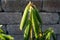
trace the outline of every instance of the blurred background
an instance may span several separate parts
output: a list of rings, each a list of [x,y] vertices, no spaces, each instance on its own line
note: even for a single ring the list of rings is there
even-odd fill
[[[0,0],[0,26],[2,23],[3,27],[2,25],[3,30],[7,33],[5,34],[9,34],[13,36],[14,38],[14,40],[23,40],[23,31],[21,31],[19,30],[19,26],[23,13],[24,9],[28,3],[30,1],[31,1],[35,4],[39,11],[39,15],[41,15],[43,23],[43,28],[42,26],[43,32],[47,29],[47,28],[52,27],[54,30],[57,37],[57,40],[59,40],[60,38],[60,0]],[[52,38],[50,39],[52,40]]]

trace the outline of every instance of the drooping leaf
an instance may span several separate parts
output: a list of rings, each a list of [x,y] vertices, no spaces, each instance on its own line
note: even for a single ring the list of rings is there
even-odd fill
[[[30,36],[30,32],[31,24],[29,20],[28,23],[24,32],[24,40],[28,40]]]
[[[29,8],[31,4],[30,1],[29,3],[26,7],[24,11],[22,19],[20,25],[20,29],[21,31],[24,27],[26,23],[26,20],[28,20],[27,17],[28,19]]]

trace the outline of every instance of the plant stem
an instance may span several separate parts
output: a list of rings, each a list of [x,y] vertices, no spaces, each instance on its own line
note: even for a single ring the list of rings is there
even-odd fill
[[[42,24],[41,26],[40,29],[41,27],[41,31],[43,34],[42,29]]]
[[[32,32],[32,28],[31,26],[30,35],[30,40],[33,40]]]

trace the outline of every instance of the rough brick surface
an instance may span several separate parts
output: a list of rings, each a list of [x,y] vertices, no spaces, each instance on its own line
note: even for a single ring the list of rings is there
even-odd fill
[[[27,2],[24,0],[21,1],[21,0],[16,1],[18,0],[2,0],[2,7],[4,10],[5,11],[23,11],[25,7],[28,2]]]
[[[10,32],[8,33],[12,35],[15,34],[23,34],[23,31],[20,31],[19,26],[20,25],[7,25],[7,31]],[[60,34],[60,24],[55,24],[57,25],[43,25],[42,28],[43,32],[44,31],[50,27],[52,27],[54,30],[56,34]]]
[[[44,12],[40,13],[40,15],[44,24],[56,24],[58,22],[59,18],[59,17],[57,13],[49,13]]]
[[[9,34],[16,34],[14,35],[18,34],[16,35],[21,34],[19,35],[23,34],[23,30],[22,32],[19,28],[19,25],[7,25],[7,30]]]
[[[43,25],[42,27],[43,33],[46,29],[50,28],[54,28],[53,29],[56,34],[60,34],[60,24],[56,24],[54,25]]]
[[[21,13],[17,12],[0,12],[0,24],[15,24],[20,23],[20,22],[22,15]]]
[[[60,40],[60,34],[57,35],[57,40]]]
[[[55,12],[60,12],[60,0],[43,0],[43,9],[44,11]]]
[[[1,10],[1,0],[0,1],[0,12]]]
[[[0,7],[0,12],[1,10],[1,5]]]
[[[23,1],[19,0],[18,1],[16,0],[5,0],[7,1],[3,0],[2,1],[2,7],[4,10],[5,11],[22,11],[22,13],[24,9],[29,1],[25,0],[21,0]],[[37,7],[40,11],[41,7],[42,2],[40,1],[32,1]]]
[[[58,13],[59,17],[59,21],[58,21],[60,25],[60,13]]]
[[[14,38],[14,40],[24,40],[23,35],[12,35]]]
[[[39,1],[34,1],[32,0],[33,4],[36,5],[37,9],[40,10],[41,10],[42,5],[42,1],[41,0]]]
[[[16,12],[4,12],[0,13],[0,24],[16,24],[20,23],[22,15],[22,13]],[[42,12],[40,14],[44,25],[45,24],[56,24],[58,22],[59,18],[58,14],[56,13],[46,13]]]

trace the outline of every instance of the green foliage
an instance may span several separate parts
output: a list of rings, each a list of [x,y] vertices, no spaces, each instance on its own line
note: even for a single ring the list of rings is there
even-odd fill
[[[52,28],[47,29],[45,32],[42,32],[42,23],[43,25],[42,21],[41,16],[40,16],[38,11],[36,7],[33,3],[29,2],[29,3],[26,7],[24,11],[22,19],[20,25],[20,30],[25,29],[24,34],[24,40],[29,40],[29,38],[29,37],[32,38],[30,37],[34,38],[31,36],[34,36],[36,40],[51,40],[51,37],[53,37],[53,40],[56,40],[56,37]],[[31,29],[32,29],[34,35],[30,35],[33,33],[30,33]],[[30,40],[34,40],[35,39],[30,39]]]
[[[0,40],[14,40],[14,38],[12,36],[8,35],[2,30],[1,25],[0,27]]]

